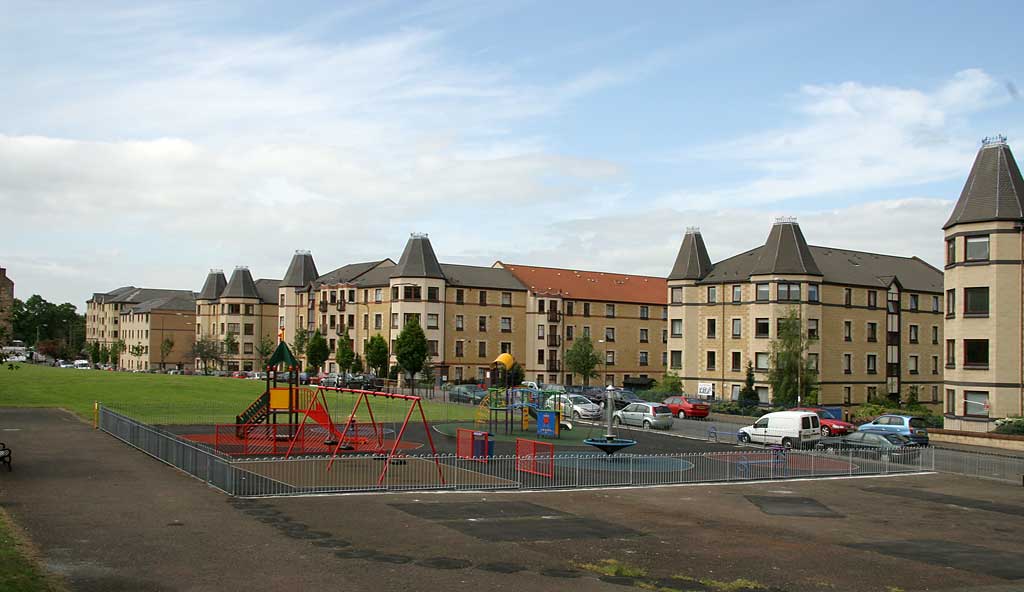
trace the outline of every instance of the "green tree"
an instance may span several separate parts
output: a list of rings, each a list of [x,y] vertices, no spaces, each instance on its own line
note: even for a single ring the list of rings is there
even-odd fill
[[[425,334],[418,321],[414,317],[404,327],[396,340],[395,353],[398,364],[407,377],[407,383],[411,383],[415,394],[415,375],[423,369],[427,358],[428,346]]]
[[[359,354],[354,354],[351,367],[351,372],[358,374],[362,374],[365,370],[363,360]]]
[[[85,316],[77,314],[75,305],[68,303],[58,305],[47,301],[38,295],[33,295],[25,301],[14,299],[11,309],[12,337],[33,345],[39,340],[61,338],[66,341],[66,351],[77,352],[78,336],[84,336]]]
[[[272,355],[276,348],[275,342],[270,336],[264,335],[255,346],[255,350],[260,359],[260,369],[264,369],[271,355]]]
[[[388,343],[380,334],[375,334],[368,342],[366,346],[366,361],[369,367],[375,372],[376,376],[387,379],[388,375],[389,356]]]
[[[140,344],[134,344],[136,345],[129,346],[127,351],[130,356],[135,358],[137,363],[133,366],[137,369],[140,368],[140,358],[145,354],[145,348]]]
[[[677,395],[683,393],[683,384],[681,379],[675,372],[667,371],[663,378],[652,390],[657,393],[662,394],[675,394]]]
[[[175,342],[172,335],[168,335],[160,342],[160,367],[162,371],[165,366],[165,360],[170,355],[174,348]]]
[[[307,367],[311,370],[319,369],[329,357],[329,348],[326,340],[321,333],[317,330],[313,334],[308,343],[306,349]]]
[[[234,333],[229,331],[223,339],[223,344],[224,352],[229,355],[237,355],[239,352],[239,343]]]
[[[816,401],[817,385],[817,374],[810,366],[806,356],[808,340],[803,333],[801,321],[794,307],[778,324],[778,334],[771,344],[771,365],[768,378],[772,387],[774,404],[784,406],[793,406],[799,401],[803,404],[812,404]]]
[[[752,363],[748,361],[744,385],[739,394],[739,402],[742,407],[753,407],[758,405],[760,400],[754,385],[755,381],[754,369]]]
[[[192,357],[199,360],[204,374],[209,374],[209,366],[211,362],[221,363],[223,359],[221,344],[217,341],[208,337],[202,337],[194,343],[192,350]]]
[[[338,366],[339,372],[344,373],[352,371],[352,368],[355,356],[347,328],[343,326],[336,348],[335,360]]]
[[[98,351],[98,360],[100,364],[110,364],[110,350],[105,344],[101,344]]]
[[[589,385],[589,380],[598,376],[597,367],[601,360],[599,354],[594,348],[593,343],[590,338],[586,336],[582,336],[576,340],[571,348],[566,352],[564,357],[566,368],[574,374],[578,375],[582,378],[584,385]]]
[[[101,344],[97,341],[93,341],[88,344],[88,353],[90,360],[93,364],[98,364],[102,363],[101,356]]]
[[[120,368],[120,355],[126,351],[126,343],[122,340],[119,339],[110,344],[109,348],[111,364],[116,368]]]
[[[296,357],[300,357],[305,356],[309,340],[309,336],[307,331],[300,328],[296,333],[291,349],[293,353]]]

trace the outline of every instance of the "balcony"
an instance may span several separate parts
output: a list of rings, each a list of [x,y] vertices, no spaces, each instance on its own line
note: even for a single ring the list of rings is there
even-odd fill
[[[328,310],[328,303],[325,301],[321,301],[319,304],[319,311],[325,314]]]
[[[552,309],[547,312],[547,318],[548,322],[555,323],[559,322],[560,319],[560,315],[557,309]]]
[[[557,372],[561,371],[561,365],[559,360],[552,360],[548,359],[546,366],[548,372]]]
[[[547,345],[550,347],[557,347],[561,345],[561,337],[558,335],[551,335],[549,334],[547,338]]]

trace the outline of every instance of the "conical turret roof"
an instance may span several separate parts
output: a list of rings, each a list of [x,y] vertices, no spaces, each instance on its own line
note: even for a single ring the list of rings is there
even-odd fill
[[[224,290],[228,283],[222,270],[216,269],[211,269],[207,277],[199,295],[197,297],[198,300],[212,300],[217,299]]]
[[[948,221],[942,228],[946,229],[957,224],[1003,220],[1024,221],[1024,180],[1011,151],[1004,137],[998,136],[994,138],[986,138],[980,148],[961,194]]]
[[[397,265],[391,273],[391,277],[400,278],[406,277],[415,278],[429,278],[446,279],[426,234],[412,233]]]
[[[220,296],[222,298],[249,298],[260,299],[259,292],[248,268],[246,267],[236,267],[226,287]]]
[[[757,261],[751,271],[751,275],[780,274],[807,275],[822,275],[815,261],[799,226],[794,219],[778,219],[773,226]]]
[[[297,250],[293,256],[285,275],[280,285],[282,287],[304,287],[319,277],[312,255],[309,251],[305,251]]]
[[[700,231],[694,228],[689,228],[686,232],[673,267],[668,279],[672,280],[691,279],[702,279],[710,272],[712,265]]]

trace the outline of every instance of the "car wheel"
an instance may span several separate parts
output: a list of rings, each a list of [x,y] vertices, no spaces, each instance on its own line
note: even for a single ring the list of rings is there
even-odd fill
[[[831,432],[829,428],[826,426],[821,426],[821,435],[823,438],[827,438],[831,436]]]
[[[575,421],[580,421],[581,417],[580,413],[577,411],[573,411],[572,415],[572,419]]]
[[[738,439],[740,442],[745,444],[750,442],[750,435],[744,432],[742,432],[738,435]]]
[[[685,411],[681,410],[678,413],[678,418],[681,419],[686,419],[687,415],[686,417]]]
[[[791,449],[794,447],[794,443],[792,439],[790,438],[783,438],[782,442],[781,443],[783,447],[787,449]]]
[[[643,428],[646,429],[651,429],[651,424],[649,421],[645,420],[643,423]]]
[[[613,417],[613,424],[616,425],[620,425],[621,423],[621,421],[619,417]]]

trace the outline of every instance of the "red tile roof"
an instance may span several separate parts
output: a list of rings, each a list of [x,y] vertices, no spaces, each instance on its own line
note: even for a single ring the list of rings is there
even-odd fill
[[[499,261],[495,264],[502,266],[518,278],[532,292],[538,295],[547,295],[570,299],[649,304],[667,304],[667,282],[665,278],[659,277],[576,270],[503,263]]]

